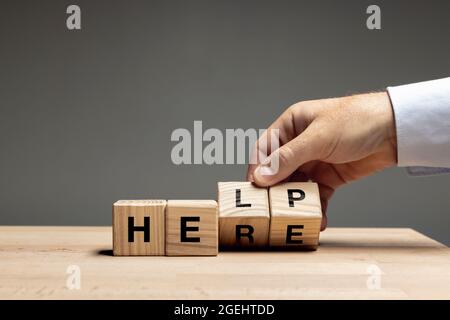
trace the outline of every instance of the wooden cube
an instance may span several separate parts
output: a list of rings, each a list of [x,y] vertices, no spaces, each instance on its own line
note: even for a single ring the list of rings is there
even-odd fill
[[[165,255],[165,214],[166,200],[120,200],[113,204],[113,254],[117,256],[138,256],[161,255]]]
[[[213,256],[218,254],[218,225],[217,202],[213,200],[169,200],[167,205],[166,222],[166,255],[171,256],[204,256],[211,255]]]
[[[269,188],[269,198],[271,213],[270,233],[269,238],[270,246],[274,247],[316,249],[318,245],[322,215],[318,184],[310,182],[288,182]]]
[[[218,189],[219,221],[219,240],[221,248],[262,248],[268,245],[270,214],[267,189],[254,186],[251,182],[218,182]]]

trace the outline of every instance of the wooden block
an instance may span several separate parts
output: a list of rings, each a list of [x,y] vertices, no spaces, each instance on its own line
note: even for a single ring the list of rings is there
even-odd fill
[[[140,256],[161,255],[165,255],[165,214],[166,200],[120,200],[113,204],[113,254],[117,256]]]
[[[219,215],[219,236],[220,246],[224,248],[246,247],[247,248],[262,248],[268,245],[270,214],[267,189],[254,186],[251,182],[218,182],[218,189]]]
[[[300,183],[296,182],[289,182],[269,188],[269,199],[271,211],[270,236],[269,237],[270,246],[279,247],[287,247],[311,249],[316,249],[318,245],[322,215],[320,197],[317,183],[307,182]]]
[[[166,222],[166,255],[171,256],[197,256],[218,255],[218,225],[217,202],[213,200],[169,200],[167,205]]]

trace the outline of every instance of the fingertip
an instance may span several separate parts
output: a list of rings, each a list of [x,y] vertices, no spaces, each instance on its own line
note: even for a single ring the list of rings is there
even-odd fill
[[[260,167],[258,166],[254,171],[252,175],[253,180],[252,182],[257,186],[261,187],[265,187],[266,186],[266,182],[264,178],[264,176],[263,178],[260,171]]]
[[[324,231],[327,227],[327,216],[328,215],[324,214],[321,221],[321,226],[320,231]]]
[[[265,166],[258,166],[253,173],[253,180],[254,184],[260,187],[267,187],[273,185],[277,182],[276,177],[272,169],[272,168]]]

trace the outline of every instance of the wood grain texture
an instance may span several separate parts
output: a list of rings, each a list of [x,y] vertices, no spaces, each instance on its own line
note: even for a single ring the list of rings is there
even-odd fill
[[[266,188],[260,188],[256,187],[250,182],[218,182],[218,189],[219,221],[219,239],[221,248],[248,247],[254,247],[261,248],[268,245],[268,241],[270,217],[270,213],[268,199],[268,192]],[[237,242],[236,235],[236,230],[237,226],[248,226],[254,229],[250,237],[241,237]],[[236,201],[236,190],[239,190],[240,201],[239,205],[246,207],[238,207]],[[243,233],[249,233],[249,228],[242,228]]]
[[[320,228],[322,216],[320,197],[317,184],[312,182],[288,182],[269,188],[269,200],[271,213],[270,232],[269,238],[270,246],[279,247],[285,247],[311,249],[316,249],[319,243]],[[293,199],[289,200],[289,190],[301,190],[302,194],[296,191],[292,193]],[[291,226],[293,236],[288,236],[288,226]],[[291,239],[290,243],[287,239]]]
[[[136,256],[161,255],[165,255],[165,214],[166,200],[120,200],[113,204],[113,254],[119,256]],[[134,241],[129,243],[128,234],[128,217],[134,217],[134,226],[144,226],[144,217],[149,217],[150,227],[150,242],[144,242],[144,232],[140,231],[134,232]]]
[[[112,257],[111,252],[112,232],[111,227],[9,227],[0,227],[0,299],[228,299],[450,299],[450,249],[443,245],[411,229],[381,228],[377,229],[361,228],[330,228],[322,233],[318,251],[296,252],[222,252],[215,257]],[[65,285],[69,276],[67,270],[70,265],[79,265],[81,272],[81,290],[71,290]],[[381,271],[380,289],[374,289],[367,286],[374,265]]]
[[[167,204],[166,219],[166,255],[171,256],[188,256],[192,255],[196,256],[213,255],[218,255],[218,221],[217,202],[212,200],[169,200]],[[198,231],[187,231],[186,236],[190,238],[195,237],[201,238],[199,242],[181,242],[181,217],[199,217],[199,222],[186,222],[186,227],[198,227]]]

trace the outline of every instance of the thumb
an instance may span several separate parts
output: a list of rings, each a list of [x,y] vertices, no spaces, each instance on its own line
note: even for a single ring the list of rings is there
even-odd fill
[[[276,150],[257,167],[253,173],[254,183],[259,186],[271,186],[283,180],[291,175],[300,166],[307,162],[320,159],[326,143],[324,143],[326,139],[324,135],[320,133],[322,130],[315,130],[311,125],[301,134]]]

